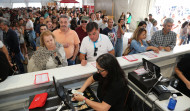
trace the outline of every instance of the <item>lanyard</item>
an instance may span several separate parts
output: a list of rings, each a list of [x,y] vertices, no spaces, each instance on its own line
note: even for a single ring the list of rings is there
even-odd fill
[[[94,48],[96,48],[96,45],[95,45],[98,41],[98,40],[92,43],[94,43]]]

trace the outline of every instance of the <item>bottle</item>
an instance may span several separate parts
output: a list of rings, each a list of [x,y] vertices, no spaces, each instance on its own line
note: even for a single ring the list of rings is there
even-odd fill
[[[170,98],[168,105],[168,109],[170,110],[174,110],[177,102],[177,95],[175,94],[173,94],[172,98]]]

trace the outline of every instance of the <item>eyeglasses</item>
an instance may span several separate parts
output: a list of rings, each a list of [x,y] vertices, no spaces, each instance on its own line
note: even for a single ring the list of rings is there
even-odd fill
[[[60,64],[61,66],[61,62],[59,58],[58,57],[57,55],[55,58],[57,61],[59,66]]]
[[[100,73],[104,72],[106,70],[101,70],[97,68],[97,71]]]
[[[96,46],[94,49],[94,56],[98,56],[97,55],[98,48]]]
[[[81,23],[87,23],[87,21],[81,21]]]

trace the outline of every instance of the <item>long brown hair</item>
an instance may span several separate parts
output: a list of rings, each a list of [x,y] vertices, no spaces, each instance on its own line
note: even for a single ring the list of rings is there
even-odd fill
[[[146,34],[147,32],[145,28],[141,28],[139,27],[134,31],[133,35],[132,40],[135,39],[133,40],[139,41],[139,37],[142,32],[145,31]]]

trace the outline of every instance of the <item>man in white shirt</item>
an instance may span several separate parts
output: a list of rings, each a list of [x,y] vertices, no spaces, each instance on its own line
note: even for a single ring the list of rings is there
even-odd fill
[[[101,31],[105,29],[107,26],[108,28],[108,23],[107,25],[108,20],[108,16],[107,15],[103,15],[103,17],[102,24],[101,22],[99,27],[100,29],[100,34],[101,32]]]
[[[114,47],[113,46],[111,42],[108,37],[109,36],[107,36],[103,34],[99,34],[98,28],[98,24],[94,22],[89,22],[91,23],[88,23],[86,28],[88,35],[89,36],[86,36],[83,40],[81,44],[80,51],[80,55],[81,65],[83,66],[87,64],[87,60],[89,62],[95,61],[97,57],[103,54],[108,53],[115,55]],[[86,60],[85,61],[85,56],[88,59]]]
[[[102,24],[102,19],[100,17],[100,13],[98,12],[96,12],[96,20],[95,21],[98,25],[99,28],[100,26],[101,22]]]
[[[33,23],[29,18],[28,16],[26,19],[27,23],[26,24],[26,30],[29,34],[29,42],[30,42],[32,46],[34,51],[36,50],[36,45],[35,41],[34,41],[36,37],[34,29]]]

